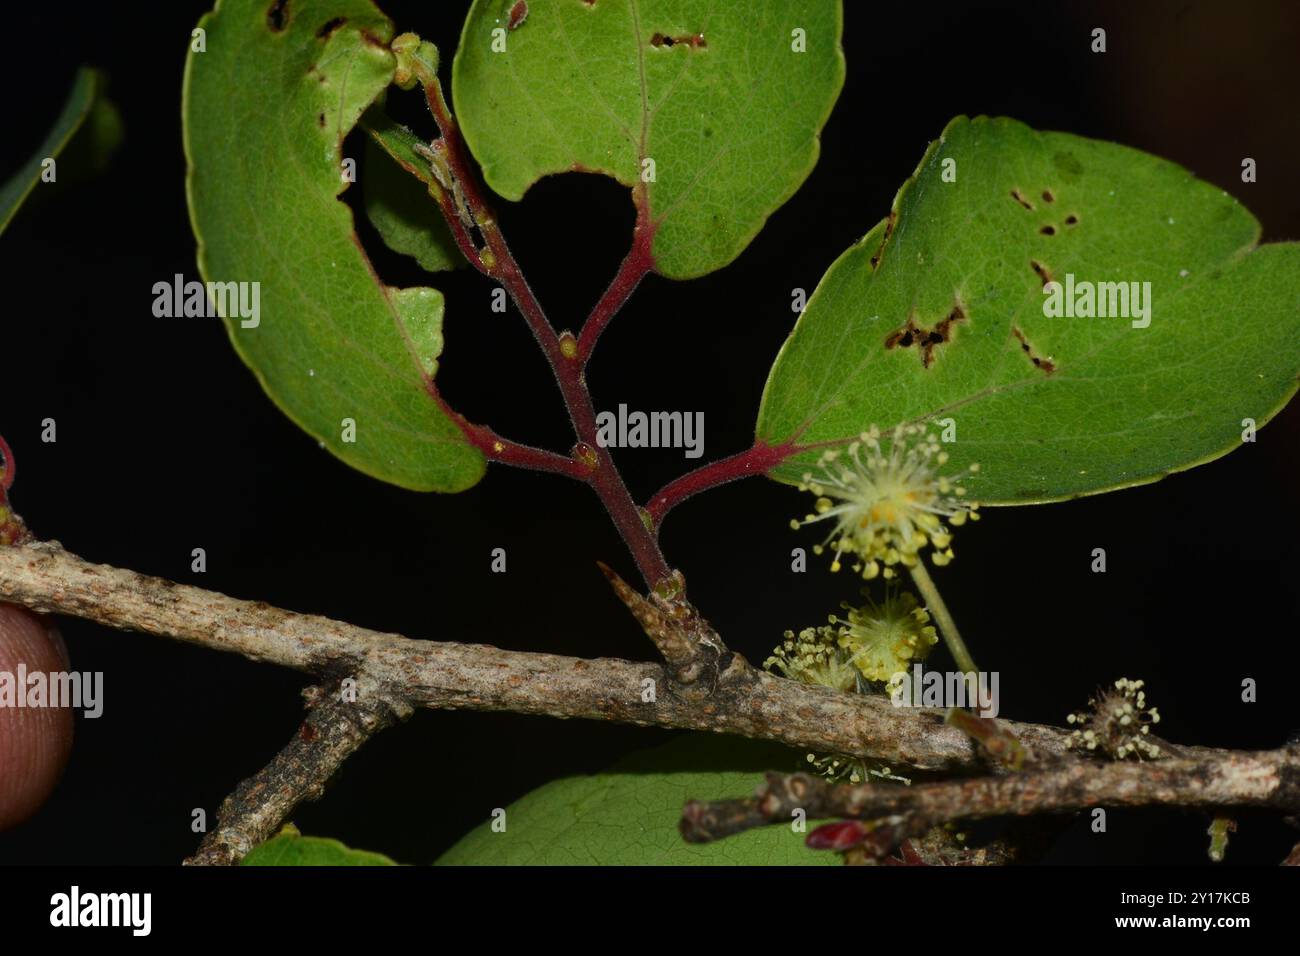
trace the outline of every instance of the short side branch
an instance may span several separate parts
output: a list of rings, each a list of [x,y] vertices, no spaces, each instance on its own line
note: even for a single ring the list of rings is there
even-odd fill
[[[703,466],[672,481],[652,497],[646,509],[656,529],[671,509],[693,495],[739,479],[764,473],[803,449],[789,442],[771,446],[759,440],[749,449]]]
[[[205,837],[195,855],[186,861],[187,865],[235,865],[257,845],[271,838],[301,802],[320,798],[326,784],[345,760],[373,735],[410,714],[412,708],[403,701],[385,692],[378,683],[362,674],[345,687],[336,682],[331,688],[312,687],[307,690],[309,713],[295,736],[265,768],[239,785],[218,810],[218,826]]]
[[[577,344],[577,358],[581,367],[585,368],[600,337],[612,319],[623,307],[646,275],[653,269],[654,261],[652,250],[655,228],[650,219],[646,195],[643,186],[634,191],[637,213],[632,246],[611,283],[593,309],[581,330]]]

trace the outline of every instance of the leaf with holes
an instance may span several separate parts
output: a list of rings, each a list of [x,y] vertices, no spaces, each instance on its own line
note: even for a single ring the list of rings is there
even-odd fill
[[[770,373],[759,413],[757,436],[771,442],[796,437],[801,444],[846,440],[874,424],[886,430],[901,422],[950,420],[952,470],[979,463],[981,470],[968,481],[973,499],[992,505],[1050,501],[1141,484],[1219,457],[1240,444],[1247,418],[1262,426],[1296,391],[1300,353],[1300,244],[1257,244],[1259,224],[1234,198],[1167,161],[1124,147],[1065,134],[1037,132],[1012,119],[954,119],[898,193],[891,214],[833,264],[810,299]],[[795,484],[816,457],[811,452],[788,460],[770,475]]]
[[[804,847],[803,836],[784,826],[754,829],[712,844],[694,845],[683,841],[677,828],[686,801],[720,799],[754,791],[765,770],[795,765],[802,755],[777,745],[704,734],[684,736],[662,747],[627,757],[603,773],[562,779],[543,786],[505,808],[504,831],[496,832],[488,821],[466,835],[437,861],[438,865],[821,865],[841,863],[837,855],[812,851]]]
[[[225,324],[235,348],[279,407],[332,453],[367,474],[416,490],[458,491],[475,484],[484,471],[484,459],[432,397],[432,380],[441,346],[442,295],[433,289],[391,290],[378,279],[357,240],[351,211],[338,198],[346,187],[341,144],[362,113],[388,86],[396,63],[387,46],[392,26],[368,0],[338,0],[302,5],[281,0],[225,0],[199,23],[206,31],[206,52],[189,54],[183,96],[189,199],[202,275],[210,283],[248,283],[248,299],[258,304],[250,318],[225,308]]]
[[[606,174],[632,189],[654,229],[651,251],[659,274],[678,279],[703,275],[730,263],[811,172],[819,151],[818,135],[842,87],[841,12],[839,0],[752,0],[742,4],[703,0],[476,0],[466,21],[453,69],[453,97],[462,130],[491,188],[516,201],[542,176],[577,170]]]

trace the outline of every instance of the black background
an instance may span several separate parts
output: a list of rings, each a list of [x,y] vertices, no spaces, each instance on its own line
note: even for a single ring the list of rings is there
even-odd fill
[[[0,176],[9,175],[41,140],[80,62],[107,69],[127,134],[106,175],[23,214],[0,240],[0,427],[21,465],[12,501],[36,533],[89,558],[405,635],[578,655],[651,658],[651,648],[594,568],[600,558],[635,579],[623,546],[588,489],[564,479],[492,467],[482,484],[460,496],[416,495],[351,472],[278,413],[234,353],[216,320],[153,318],[151,285],[178,272],[198,277],[185,204],[179,113],[181,73],[191,30],[207,2],[43,6],[7,11],[3,87],[9,94]],[[811,178],[731,267],[692,283],[649,278],[601,342],[588,377],[599,407],[703,410],[709,459],[747,447],[765,375],[792,322],[791,288],[812,289],[830,262],[885,214],[896,189],[953,114],[1007,114],[1038,126],[1123,142],[1175,160],[1243,200],[1263,223],[1265,240],[1300,239],[1300,124],[1296,108],[1300,10],[1293,3],[890,4],[846,3],[848,77]],[[1300,410],[1294,405],[1230,457],[1147,487],[1045,507],[992,510],[958,537],[958,562],[939,581],[980,662],[1000,671],[1005,716],[1058,723],[1103,681],[1142,676],[1171,740],[1237,747],[1275,747],[1297,726],[1295,684],[1300,671],[1297,527]],[[8,863],[174,863],[194,850],[190,810],[215,806],[291,737],[300,718],[300,674],[68,619],[61,623],[76,669],[106,672],[105,716],[78,722],[74,753],[60,788],[34,820],[0,836],[0,861]],[[429,861],[497,807],[562,774],[598,770],[624,753],[671,739],[670,732],[499,714],[421,712],[353,757],[324,800],[294,814],[300,828],[415,863]],[[791,575],[789,518],[807,509],[800,493],[758,478],[693,498],[667,520],[662,546],[688,577],[692,596],[736,651],[761,661],[784,629],[816,623],[854,591],[851,580],[816,567]],[[438,381],[455,407],[517,439],[566,450],[573,441],[555,387],[519,316],[490,313],[488,282],[468,270],[436,280],[448,297],[447,344]],[[576,329],[619,263],[629,238],[633,211],[625,189],[594,176],[568,175],[541,181],[521,204],[497,203],[506,234],[555,324]],[[1204,815],[1113,810],[1105,837],[1074,820],[1048,854],[1050,862],[1205,862]],[[1295,840],[1275,815],[1243,814],[1228,862],[1276,863]],[[450,59],[465,4],[383,3],[397,25],[433,39]],[[634,495],[643,500],[690,465],[677,450],[618,452]],[[421,282],[413,263],[379,249],[362,228],[382,276],[393,285]],[[1091,548],[1107,548],[1109,573],[1089,572]],[[507,548],[509,573],[489,573],[489,552]],[[1092,27],[1107,28],[1108,53],[1089,52]],[[1259,182],[1239,182],[1244,156],[1258,160]],[[1240,702],[1242,678],[1258,680],[1259,703]],[[208,551],[207,574],[190,573],[193,547]],[[40,442],[40,421],[57,419],[58,443]]]

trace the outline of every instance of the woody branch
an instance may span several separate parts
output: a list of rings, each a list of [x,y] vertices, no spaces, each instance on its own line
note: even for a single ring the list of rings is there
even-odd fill
[[[801,810],[810,818],[888,819],[895,838],[906,838],[947,822],[1070,811],[1099,806],[1114,807],[1174,806],[1188,808],[1264,807],[1293,813],[1300,809],[1300,747],[1292,746],[1271,751],[1253,752],[1202,750],[1195,755],[1148,762],[1099,762],[1079,759],[1064,760],[1044,769],[903,787],[874,784],[836,784],[802,774],[771,774],[754,797],[714,802],[692,801],[685,806],[680,829],[689,842],[703,843],[772,823],[789,824],[793,810]]]
[[[182,641],[300,670],[336,682],[348,675],[357,681],[360,709],[348,710],[335,694],[320,715],[309,715],[295,742],[225,803],[218,830],[193,861],[232,862],[257,839],[270,835],[301,800],[317,795],[337,766],[371,734],[404,715],[410,707],[502,711],[707,731],[782,742],[793,747],[865,757],[926,771],[986,774],[980,779],[926,787],[829,790],[813,782],[825,813],[897,811],[922,819],[1056,811],[1108,798],[1126,804],[1296,807],[1300,754],[1295,748],[1260,755],[1180,745],[1175,760],[1113,765],[1081,760],[1068,751],[1066,729],[999,720],[1027,751],[1030,773],[1011,776],[938,710],[897,708],[884,696],[844,694],[771,676],[731,653],[707,698],[662,692],[647,700],[646,686],[665,686],[672,676],[663,665],[507,651],[487,646],[414,640],[308,614],[299,614],[114,567],[87,562],[50,541],[0,549],[0,600]],[[714,839],[728,831],[718,820],[733,819],[759,826],[758,804],[743,802],[693,811],[704,822],[697,834]]]

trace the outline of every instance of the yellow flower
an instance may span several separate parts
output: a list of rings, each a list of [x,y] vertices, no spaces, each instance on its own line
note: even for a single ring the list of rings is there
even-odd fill
[[[857,556],[852,568],[870,580],[883,572],[886,578],[894,576],[893,565],[914,565],[924,547],[932,547],[931,560],[937,565],[947,564],[953,557],[950,528],[978,518],[977,506],[963,501],[965,487],[936,472],[949,458],[923,425],[903,425],[893,431],[887,454],[882,450],[879,431],[874,427],[844,449],[824,451],[818,462],[819,473],[806,472],[799,487],[817,496],[814,513],[791,523],[793,528],[828,519],[835,525],[821,546],[813,548],[817,554],[828,548],[832,554],[831,571],[839,571],[843,553]],[[978,472],[978,464],[972,464],[969,471]]]
[[[817,628],[806,628],[797,635],[792,631],[785,631],[784,641],[762,665],[769,671],[776,669],[789,679],[827,687],[843,692],[857,690],[857,671],[848,659],[850,655],[839,646],[837,632],[831,627],[824,626]]]
[[[897,674],[905,672],[914,663],[925,659],[938,639],[936,630],[930,623],[930,616],[911,593],[892,594],[888,590],[883,601],[877,605],[864,590],[867,604],[859,609],[846,604],[847,621],[832,617],[831,622],[839,625],[839,645],[849,653],[851,663],[866,680],[889,683]]]

